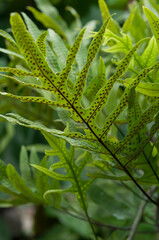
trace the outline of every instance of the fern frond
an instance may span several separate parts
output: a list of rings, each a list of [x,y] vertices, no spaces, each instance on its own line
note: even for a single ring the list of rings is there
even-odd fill
[[[45,40],[47,36],[48,32],[49,31],[46,31],[44,32],[38,37],[36,42],[39,48],[39,49],[45,58],[46,56],[46,49]]]
[[[127,33],[129,30],[132,24],[133,20],[135,16],[136,11],[136,9],[137,11],[136,6],[131,12],[129,16],[124,23],[122,27],[123,31],[123,33]]]
[[[155,101],[155,103],[151,106],[139,117],[135,123],[133,123],[132,128],[131,126],[130,130],[128,134],[120,144],[120,151],[122,147],[124,147],[125,144],[131,140],[134,135],[138,133],[138,131],[145,127],[145,125],[152,121],[154,116],[158,111],[159,101],[157,101],[159,100]]]
[[[10,164],[6,167],[8,168],[6,169],[8,177],[10,181],[17,190],[23,193],[26,197],[28,196],[32,198],[33,199],[37,199],[35,194],[33,194],[33,193],[30,189],[26,184],[25,182],[19,175],[16,171],[14,167]]]
[[[74,146],[83,148],[87,150],[101,153],[105,153],[107,152],[98,142],[96,143],[92,141],[92,138],[88,138],[84,135],[78,132],[71,132],[73,133],[68,132],[64,132],[59,130],[53,129],[48,128],[40,123],[31,121],[26,119],[22,117],[17,114],[7,114],[5,115],[0,115],[2,118],[10,122],[15,123],[22,126],[35,129],[35,130],[44,131],[64,139]]]
[[[154,36],[150,39],[150,40],[148,44],[148,45],[145,50],[141,56],[142,57],[138,60],[142,61],[140,62],[144,69],[145,68],[150,67],[156,62],[158,54],[158,49],[156,40]]]
[[[6,54],[17,57],[23,60],[24,60],[24,57],[21,55],[13,51],[1,48],[0,47],[0,52],[6,53]]]
[[[95,100],[91,104],[89,108],[85,110],[80,106],[81,100],[86,80],[87,72],[91,63],[95,57],[100,46],[105,32],[105,29],[109,21],[109,19],[104,23],[100,31],[94,38],[89,48],[87,56],[87,60],[75,84],[74,89],[72,95],[68,90],[66,86],[67,83],[65,82],[70,71],[81,42],[85,30],[82,30],[69,52],[67,58],[66,66],[58,76],[50,69],[41,53],[32,38],[27,31],[19,15],[16,14],[11,17],[11,21],[13,26],[15,38],[16,38],[20,48],[22,48],[24,53],[24,58],[27,53],[28,65],[31,67],[33,73],[26,72],[22,70],[18,70],[5,68],[1,69],[1,71],[8,71],[19,76],[27,76],[31,75],[36,76],[43,80],[44,85],[44,89],[51,91],[56,95],[57,99],[60,98],[60,102],[47,100],[46,98],[36,97],[24,97],[7,94],[6,95],[13,97],[22,101],[26,101],[41,102],[69,109],[72,111],[72,116],[74,120],[81,122],[86,121],[93,130],[94,132],[98,132],[99,137],[107,135],[106,128],[109,129],[107,125],[101,130],[94,125],[94,121],[97,115],[101,110],[105,104],[108,97],[109,93],[117,79],[125,72],[128,66],[133,55],[141,43],[145,41],[145,39],[137,43],[129,52],[123,59],[119,65],[116,72],[105,84],[97,93]],[[130,89],[127,89],[121,100],[119,106],[114,110],[113,114],[116,114],[108,118],[109,128],[125,106],[128,100],[127,93]],[[18,35],[22,36],[23,31],[24,32],[26,40],[29,39],[33,45],[32,47],[41,57],[39,62],[42,64],[40,68],[37,61],[33,58],[32,53],[27,46],[28,42],[23,46],[26,41],[21,42]],[[91,140],[98,141],[98,140],[89,129],[85,129],[86,136],[78,133],[74,133],[62,134],[69,137],[81,138]],[[14,22],[15,22],[21,26],[22,31],[18,33],[17,27]],[[105,143],[114,148],[113,142],[108,142],[105,138]],[[34,60],[34,64],[35,68],[33,68],[32,63]],[[31,61],[28,56],[32,56]],[[80,113],[78,109],[79,105],[80,107]],[[25,53],[23,48],[26,48]],[[81,118],[81,114],[82,115],[83,121]],[[41,63],[42,59],[44,61]],[[39,60],[39,57],[36,59]]]
[[[59,72],[59,67],[55,54],[47,42],[45,40],[46,48],[46,52],[47,54],[46,59],[51,67],[55,72]],[[39,36],[40,36],[41,32],[32,20],[24,13],[22,13],[23,16],[26,23],[28,29],[30,33],[34,39],[35,42]]]
[[[121,61],[116,71],[113,76],[109,79],[108,80],[101,90],[98,92],[94,100],[91,104],[91,105],[87,111],[85,119],[87,120],[87,122],[91,120],[91,122],[95,119],[97,115],[101,110],[106,103],[107,100],[110,92],[114,84],[120,76],[122,76],[126,70],[129,65],[131,58],[132,60],[133,55],[142,42],[146,40],[144,39],[143,41],[143,39],[137,43],[129,52]]]
[[[0,30],[0,36],[4,37],[4,38],[10,42],[15,45],[17,45],[15,41],[11,35],[5,31],[4,30]]]
[[[39,21],[47,28],[51,28],[53,29],[59,34],[65,38],[66,38],[66,36],[61,28],[58,24],[58,23],[53,20],[52,18],[45,14],[40,12],[34,8],[32,7],[28,7],[28,10],[31,11],[35,18]]]
[[[75,60],[75,58],[79,49],[80,45],[84,35],[86,29],[83,29],[78,36],[73,45],[70,49],[69,53],[68,53],[66,61],[66,65],[62,71],[61,72],[59,76],[60,81],[58,83],[58,89],[60,89],[65,83],[72,68],[72,65]]]
[[[94,39],[90,47],[88,52],[87,61],[80,74],[80,75],[75,84],[73,96],[69,94],[68,89],[64,86],[57,87],[65,78],[65,74],[69,75],[68,74],[71,69],[71,66],[73,62],[81,42],[84,33],[83,29],[79,36],[70,50],[68,54],[67,63],[66,61],[66,66],[59,77],[53,72],[48,65],[42,54],[39,50],[36,44],[31,36],[27,31],[25,26],[21,18],[18,14],[13,14],[11,17],[11,22],[13,29],[13,33],[15,36],[18,45],[23,54],[26,59],[28,64],[32,71],[34,76],[38,76],[43,82],[44,86],[48,88],[48,90],[52,91],[57,94],[57,98],[59,98],[65,102],[73,105],[78,98],[80,100],[79,94],[82,96],[84,85],[81,81],[86,81],[86,75],[89,67],[92,61],[95,57],[100,46],[106,26],[109,20],[105,23],[97,35]],[[4,68],[0,71],[7,71],[11,72],[20,76],[20,74],[26,76],[33,75],[29,73],[26,73],[22,70],[10,69],[6,69]],[[66,100],[65,98],[70,98]],[[78,120],[80,119],[78,116]]]
[[[37,6],[40,11],[46,15],[50,16],[51,19],[53,19],[53,21],[58,22],[58,23],[63,31],[66,31],[68,29],[67,25],[65,21],[59,13],[57,9],[57,8],[54,7],[49,0],[35,0]]]
[[[153,83],[145,82],[147,83],[141,82],[136,86],[135,90],[138,92],[150,97],[152,97],[154,98],[152,99],[156,99],[153,97],[155,97],[159,97],[159,84],[157,83]],[[127,87],[133,79],[126,79],[125,81],[123,80],[118,80],[118,82]]]
[[[5,116],[1,115],[3,118],[21,125],[43,131],[50,138],[54,138],[53,135],[58,136],[62,139],[68,140],[73,145],[78,146],[88,150],[106,154],[115,161],[118,169],[124,170],[127,175],[150,200],[156,204],[144,191],[133,176],[132,172],[133,166],[129,171],[124,162],[123,154],[130,158],[134,148],[131,143],[142,128],[146,129],[148,123],[150,123],[158,112],[159,101],[157,99],[144,113],[140,113],[132,126],[129,122],[128,134],[120,141],[113,141],[109,138],[108,133],[113,124],[126,107],[133,92],[133,89],[137,87],[141,80],[145,78],[152,70],[159,68],[158,62],[151,67],[143,69],[129,84],[125,90],[119,102],[110,115],[105,119],[103,128],[98,127],[96,120],[106,104],[114,85],[118,80],[127,70],[131,61],[140,45],[148,39],[141,40],[127,52],[126,56],[120,61],[114,74],[107,80],[105,78],[105,69],[101,60],[102,75],[99,75],[103,82],[101,86],[99,83],[99,90],[95,91],[95,95],[93,101],[88,100],[89,108],[83,102],[84,93],[87,79],[88,72],[92,62],[96,56],[104,37],[105,31],[111,17],[109,17],[95,36],[88,50],[86,62],[83,67],[78,76],[74,75],[76,78],[75,84],[68,78],[73,70],[73,66],[84,34],[85,29],[81,30],[72,47],[68,50],[64,47],[63,67],[59,73],[55,73],[49,65],[45,57],[47,50],[47,44],[43,44],[46,36],[45,32],[38,36],[37,44],[28,31],[19,14],[15,13],[11,16],[11,23],[15,39],[18,46],[28,65],[30,72],[19,69],[1,68],[0,71],[7,71],[19,77],[31,76],[36,77],[43,83],[42,88],[57,98],[54,102],[51,98],[42,97],[18,96],[12,95],[8,93],[7,95],[22,101],[26,101],[41,102],[68,109],[71,113],[71,117],[77,124],[82,122],[83,128],[79,127],[79,131],[75,132],[69,132],[69,126],[66,127],[65,132],[47,128],[40,123],[35,123],[25,119],[15,114],[10,114]],[[134,154],[139,154],[147,142],[149,138],[158,128],[158,122],[156,122],[149,135],[146,139],[145,144],[142,137],[139,146]],[[56,164],[53,166],[52,177],[56,178],[60,177],[54,170],[60,166]],[[57,34],[49,30],[53,37],[62,41]],[[64,176],[64,180],[71,180],[70,175]],[[63,167],[70,167],[67,161]],[[40,42],[42,42],[43,48],[40,47]],[[64,64],[65,60],[66,55],[66,63]],[[45,169],[48,175],[48,170]],[[59,50],[57,49],[56,55]]]
[[[33,76],[38,77],[39,75],[35,73],[29,72],[19,69],[6,67],[0,67],[0,72],[8,72],[14,74],[16,76],[22,77],[25,76]]]
[[[79,75],[79,76],[75,84],[72,101],[70,102],[75,106],[77,106],[81,100],[85,85],[86,81],[87,74],[89,67],[91,63],[95,57],[97,53],[102,42],[106,27],[110,19],[110,16],[105,23],[103,25],[100,30],[96,35],[93,40],[88,50],[87,56],[87,60],[86,63],[83,68]]]
[[[102,88],[106,81],[106,68],[103,60],[100,56],[100,62],[98,68],[98,76],[93,79],[88,86],[84,92],[84,96],[91,102],[92,102],[98,91]]]
[[[107,29],[106,34],[105,32],[103,46],[104,46],[111,40],[115,41],[115,44],[112,46],[108,48],[109,47],[103,47],[102,50],[106,52],[115,53],[122,52],[126,54],[129,52],[132,47],[132,41],[130,37],[128,36],[130,35],[122,34],[122,36],[119,36],[115,34],[110,30]]]
[[[158,45],[159,47],[159,37],[158,39],[159,28],[158,23],[159,25],[159,19],[152,11],[147,8],[143,6],[143,9],[146,16],[152,29],[154,35],[156,39]]]
[[[84,157],[83,155],[83,160],[78,167],[74,161],[74,150],[72,146],[70,150],[66,149],[66,144],[64,140],[62,139],[57,139],[56,137],[52,136],[45,132],[43,132],[44,137],[45,137],[49,144],[52,148],[52,150],[46,151],[46,155],[51,156],[59,156],[59,162],[55,163],[52,164],[49,170],[46,168],[39,166],[35,165],[31,165],[34,167],[39,170],[43,172],[47,175],[58,180],[71,181],[72,185],[69,189],[62,190],[60,189],[61,192],[70,192],[74,193],[77,197],[77,198],[80,203],[81,207],[85,210],[87,204],[86,202],[86,198],[85,194],[89,186],[92,182],[94,180],[88,180],[88,184],[87,181],[82,181],[80,177],[82,171],[86,164],[86,162],[90,161],[90,157],[91,157],[89,153],[86,153]],[[66,174],[58,173],[57,174],[56,169],[60,169],[61,168],[65,168],[66,170]],[[59,192],[59,190],[49,190],[49,191],[45,193],[45,195],[53,192]]]
[[[98,4],[100,8],[101,13],[103,20],[103,22],[105,22],[107,18],[111,17],[110,16],[109,10],[107,5],[105,1],[103,0],[98,0]],[[119,34],[120,30],[120,28],[118,24],[115,20],[111,19],[108,25],[108,29],[110,29],[114,32]]]
[[[15,99],[19,100],[23,102],[32,102],[41,103],[54,106],[60,107],[68,109],[70,108],[70,106],[67,102],[66,104],[64,100],[64,103],[62,100],[58,101],[52,101],[47,99],[43,97],[35,97],[21,96],[17,96],[13,94],[2,92],[0,92],[0,95],[11,97]]]
[[[12,14],[11,19],[11,24],[13,28],[13,33],[16,40],[17,44],[19,48],[26,60],[29,66],[33,73],[37,73],[38,75],[42,77],[43,81],[47,82],[47,84],[48,86],[48,82],[46,79],[46,78],[49,74],[50,79],[51,78],[55,77],[55,75],[46,62],[43,55],[42,54],[39,50],[31,35],[27,32],[26,28],[20,16],[21,15],[14,13],[16,14]],[[45,71],[45,76],[44,74]]]

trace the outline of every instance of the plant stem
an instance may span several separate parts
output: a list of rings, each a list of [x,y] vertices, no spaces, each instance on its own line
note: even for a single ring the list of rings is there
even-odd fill
[[[81,119],[83,123],[85,123],[88,128],[96,138],[101,145],[109,152],[114,159],[122,168],[125,172],[135,184],[140,190],[151,202],[157,206],[159,206],[159,204],[150,197],[144,190],[136,180],[131,174],[123,163],[121,162],[120,161],[116,155],[116,154],[113,153],[102,140],[94,131],[90,125],[89,122],[87,122],[76,107],[71,103],[70,102],[64,94],[55,86],[53,84],[49,78],[41,71],[42,75],[47,79],[49,83],[55,87],[55,88],[59,93],[69,104],[72,109]]]
[[[148,199],[154,204],[157,206],[159,206],[159,204],[150,197],[139,184],[136,180],[131,174],[126,167],[118,158],[107,146],[101,139],[93,130],[89,124],[89,123],[85,121],[83,117],[81,115],[73,105],[71,105],[72,109],[76,112],[79,117],[80,115],[81,120],[85,123],[92,133],[96,138],[100,144],[104,147],[117,162],[122,168],[125,172],[140,190],[147,198]]]
[[[134,237],[136,233],[137,229],[138,226],[140,222],[143,215],[143,213],[147,203],[147,199],[146,199],[142,201],[140,206],[139,207],[138,213],[132,225],[130,233],[127,239],[128,240],[133,240]],[[150,196],[155,192],[156,188],[156,185],[154,188],[153,186],[147,194],[151,195]]]
[[[84,210],[87,218],[90,225],[95,238],[95,240],[98,240],[98,238],[95,231],[93,224],[88,214],[87,209]]]
[[[94,132],[91,128],[87,122],[87,125],[94,135],[95,137],[96,135],[96,137],[101,144],[112,156],[118,163],[123,169],[125,172],[135,184],[140,190],[147,198],[148,199],[157,206],[159,206],[159,204],[150,197],[139,184],[136,180],[130,173],[127,168],[123,165],[114,153],[112,152],[111,151],[104,143]]]
[[[87,207],[84,200],[83,194],[80,183],[79,182],[78,176],[77,176],[75,171],[74,168],[71,163],[67,157],[67,156],[64,151],[61,148],[60,149],[58,144],[54,142],[54,143],[61,152],[70,169],[73,176],[73,178],[76,184],[78,190],[79,196],[80,194],[80,199],[82,203],[82,206],[84,211],[89,224],[90,224],[90,226],[92,230],[95,240],[98,240],[98,238],[97,238],[95,230],[90,218],[87,211]],[[80,201],[79,202],[80,204]]]

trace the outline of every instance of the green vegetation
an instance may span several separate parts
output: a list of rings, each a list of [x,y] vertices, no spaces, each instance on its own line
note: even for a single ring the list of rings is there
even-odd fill
[[[157,1],[146,1],[142,8],[143,2],[133,2],[130,6],[130,14],[121,27],[114,15],[110,15],[108,7],[104,0],[98,1],[103,23],[99,31],[95,31],[96,21],[90,21],[84,27],[77,12],[71,7],[67,7],[74,19],[70,27],[48,0],[35,0],[39,10],[32,7],[27,8],[40,23],[40,29],[26,13],[19,14],[15,12],[11,14],[10,21],[12,32],[0,30],[0,35],[5,38],[6,48],[1,48],[0,51],[9,55],[10,62],[7,67],[0,66],[1,88],[0,94],[2,99],[0,117],[5,127],[7,134],[2,137],[0,151],[4,151],[14,134],[14,124],[41,132],[41,142],[30,142],[25,146],[21,146],[19,167],[0,161],[0,190],[2,195],[0,201],[0,207],[10,207],[30,203],[49,209],[63,223],[63,231],[66,232],[67,239],[135,239],[155,239],[159,233],[159,196],[158,192],[159,178],[158,132],[159,126],[159,71],[158,51],[159,43],[159,20],[157,16],[159,9]],[[44,235],[43,239],[49,239],[50,234],[55,235],[57,240],[62,238],[61,225],[58,232],[58,225],[49,234]],[[71,228],[75,232],[72,236],[67,227]],[[76,219],[70,220],[72,214]]]

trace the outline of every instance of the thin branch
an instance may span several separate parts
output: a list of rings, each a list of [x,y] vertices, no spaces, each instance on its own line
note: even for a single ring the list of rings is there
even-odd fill
[[[133,240],[134,237],[137,231],[137,228],[139,224],[141,221],[143,214],[145,208],[147,203],[147,199],[146,199],[142,201],[140,206],[139,207],[138,213],[132,225],[130,233],[127,239],[128,240]],[[157,187],[155,186],[154,188],[153,186],[147,194],[149,194],[149,196],[152,196],[154,192],[155,192]]]

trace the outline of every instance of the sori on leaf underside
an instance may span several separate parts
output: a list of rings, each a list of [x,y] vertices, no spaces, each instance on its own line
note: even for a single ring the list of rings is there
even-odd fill
[[[156,97],[146,110],[142,112],[136,97],[136,89],[140,83],[140,81],[145,79],[149,73],[159,68],[159,62],[155,62],[152,66],[143,69],[130,81],[126,81],[122,82],[122,77],[126,72],[135,55],[137,50],[141,45],[149,40],[149,38],[142,39],[132,47],[118,64],[115,73],[108,79],[106,79],[106,70],[102,58],[100,58],[97,81],[93,82],[87,83],[87,78],[90,66],[96,56],[104,38],[105,32],[111,18],[111,16],[106,19],[101,28],[95,35],[88,49],[86,62],[78,69],[80,49],[86,28],[82,29],[73,44],[68,51],[65,66],[59,71],[57,71],[56,63],[56,56],[47,41],[47,35],[54,36],[55,33],[51,30],[40,33],[36,40],[28,31],[21,17],[18,13],[12,13],[11,18],[11,25],[14,38],[7,33],[1,34],[14,45],[18,52],[18,56],[25,61],[26,69],[18,68],[0,67],[1,76],[12,80],[24,87],[35,89],[40,96],[26,96],[16,95],[6,92],[0,92],[0,94],[25,102],[32,102],[46,104],[52,107],[62,108],[67,116],[68,123],[65,130],[50,129],[38,122],[33,122],[22,117],[17,114],[9,113],[5,115],[0,115],[3,118],[11,122],[42,131],[45,137],[47,133],[51,138],[58,137],[68,141],[72,145],[85,149],[91,152],[99,153],[107,157],[106,161],[104,160],[99,163],[94,162],[94,165],[100,170],[95,174],[88,174],[93,178],[99,177],[104,178],[128,180],[132,180],[145,195],[156,204],[144,191],[139,184],[158,184],[159,181],[157,172],[155,171],[156,163],[151,164],[147,156],[152,152],[152,147],[150,141],[159,128],[159,114],[158,116],[159,101]],[[114,86],[119,80],[125,87],[120,100],[111,113],[105,116],[102,126],[98,123],[97,118],[102,114],[111,92]],[[109,134],[110,129],[116,122],[120,115],[123,111],[127,112],[127,117],[128,131],[122,140],[112,138]],[[127,174],[117,177],[105,173],[104,168],[108,168],[110,165]],[[56,64],[55,68],[50,62],[48,55],[50,53]],[[143,173],[142,176],[135,175],[135,171],[141,168],[141,164]],[[33,166],[48,174],[46,168]],[[147,135],[147,124],[153,123]],[[30,78],[30,82],[25,81],[26,76]],[[144,164],[142,161],[141,155],[144,155]],[[28,18],[23,14],[25,20]]]

